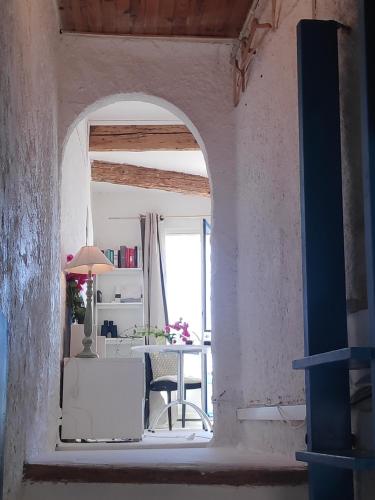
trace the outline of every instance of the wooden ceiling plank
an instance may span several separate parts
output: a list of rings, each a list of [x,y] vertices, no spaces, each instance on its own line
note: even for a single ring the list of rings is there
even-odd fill
[[[212,36],[237,38],[244,22],[253,0],[230,0],[207,0],[205,3],[205,9],[201,19],[201,21],[198,32],[200,36]]]
[[[199,30],[198,32],[200,36],[221,36],[225,35],[222,29],[223,21],[228,13],[228,9],[226,5],[226,0],[206,0],[204,4],[204,10],[203,10],[199,26]]]
[[[158,19],[159,17],[158,26],[159,24],[158,34],[163,36],[167,36],[172,34],[173,23],[175,4],[175,0],[163,0],[159,2]]]
[[[71,0],[72,4],[73,14],[76,21],[75,23],[76,27],[76,31],[81,32],[85,32],[89,31],[88,13],[88,9],[87,0],[82,0],[78,1],[74,0]]]
[[[131,0],[131,10],[133,18],[132,29],[132,34],[136,35],[140,35],[144,33],[145,24],[146,0]]]
[[[243,9],[242,9],[241,5],[236,8],[238,9],[232,9],[232,0],[226,0],[227,8],[227,14],[222,21],[222,28],[223,32],[227,33],[231,33],[234,38],[238,38],[240,32],[244,23],[250,7],[246,8],[246,13],[243,13]],[[240,10],[243,18],[239,22],[234,16],[234,12]],[[246,0],[247,4],[251,5],[254,0],[250,0],[250,2]]]
[[[228,25],[226,32],[230,37],[238,38],[241,32],[243,26],[246,20],[248,14],[255,0],[237,0],[237,7],[230,10],[230,14],[227,21]]]
[[[200,150],[199,146],[191,132],[183,125],[148,125],[144,126],[136,125],[108,125],[90,126],[89,151],[149,151],[158,150],[171,151],[176,150],[185,151]]]
[[[101,0],[86,0],[87,4],[86,10],[87,14],[88,28],[89,32],[98,32],[103,33],[103,24],[101,4]]]
[[[206,197],[210,197],[210,189],[208,177],[206,177],[179,172],[142,167],[126,164],[121,164],[93,161],[91,165],[91,180],[97,182],[105,182],[115,184],[151,189],[156,189],[184,194],[201,196]]]
[[[171,36],[186,36],[232,38],[238,36],[250,7],[254,0],[59,0],[59,7],[61,11],[61,17],[62,29],[68,31],[99,33],[107,34]]]
[[[175,5],[174,16],[172,26],[172,34],[181,36],[186,33],[187,20],[190,11],[193,6],[193,0],[175,0]]]
[[[159,10],[160,0],[146,0],[145,7],[145,17],[144,30],[144,34],[149,35],[158,35],[162,33],[160,33],[159,18]]]
[[[130,33],[131,29],[132,19],[130,15],[130,0],[115,0],[116,12],[116,33],[123,34]]]
[[[199,32],[199,28],[204,8],[204,2],[201,0],[191,0],[190,5],[190,9],[189,14],[186,21],[186,35],[190,36],[194,36]]]
[[[62,26],[66,26],[66,30],[67,29],[74,31],[75,29],[75,22],[73,13],[72,8],[72,0],[60,0],[58,4]]]
[[[116,4],[115,0],[101,0],[102,24],[104,33],[116,33],[116,25],[117,13]]]

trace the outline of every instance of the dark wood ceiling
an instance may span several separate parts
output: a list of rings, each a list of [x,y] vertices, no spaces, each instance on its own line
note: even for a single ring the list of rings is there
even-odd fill
[[[111,34],[136,35],[212,37],[219,38],[234,38],[238,36],[245,21],[253,0],[59,0],[59,5],[61,16],[61,27],[63,31]]]

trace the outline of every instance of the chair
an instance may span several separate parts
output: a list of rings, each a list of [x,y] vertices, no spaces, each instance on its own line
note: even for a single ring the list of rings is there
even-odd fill
[[[164,391],[167,392],[167,399],[168,405],[171,401],[171,393],[177,390],[177,356],[172,353],[154,353],[150,354],[145,354],[146,374],[146,390],[145,421],[147,428],[149,424],[149,395],[150,391],[160,392]],[[186,399],[186,390],[201,389],[201,378],[189,377],[185,377],[184,399]],[[182,427],[185,428],[186,420],[186,405],[182,405]],[[172,413],[171,408],[168,408],[168,422],[169,430],[172,431]]]

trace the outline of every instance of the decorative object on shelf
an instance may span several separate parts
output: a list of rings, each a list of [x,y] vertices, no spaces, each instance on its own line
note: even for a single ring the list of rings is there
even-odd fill
[[[166,334],[162,329],[145,325],[141,326],[134,325],[133,329],[127,329],[131,331],[132,335],[129,335],[134,338],[144,337],[146,345],[150,344],[150,338],[154,338],[156,339],[161,337],[166,338]],[[125,331],[121,336],[128,336]]]
[[[86,274],[81,274],[68,272],[66,275],[66,289],[67,307],[70,308],[71,314],[71,322],[74,323],[83,324],[85,315],[86,308],[82,294],[83,288],[86,283],[88,278]],[[69,264],[75,257],[70,253],[67,257],[67,263]]]
[[[114,321],[109,321],[108,331],[110,339],[111,338],[116,338],[118,337],[117,330],[117,325],[114,324]]]
[[[101,290],[97,290],[96,295],[97,304],[98,303],[102,303],[103,298]]]
[[[103,325],[101,327],[101,336],[107,337],[108,332],[108,328],[109,324],[108,320],[104,320]]]
[[[92,328],[93,324],[92,319],[92,302],[93,274],[102,274],[113,270],[114,268],[113,264],[106,258],[99,248],[92,246],[83,246],[72,260],[66,266],[65,271],[69,273],[73,272],[73,273],[81,275],[87,275],[87,301],[84,322],[84,332],[85,336],[82,342],[84,348],[81,353],[76,356],[78,357],[91,358],[96,358],[97,354],[91,350],[92,340]]]
[[[104,320],[103,324],[101,327],[101,336],[103,336],[107,338],[117,338],[118,336],[118,330],[117,325],[113,323],[115,322],[112,320]]]

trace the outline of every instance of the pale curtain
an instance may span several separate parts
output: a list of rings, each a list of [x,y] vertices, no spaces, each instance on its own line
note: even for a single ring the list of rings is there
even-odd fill
[[[153,213],[149,213],[141,217],[141,225],[143,264],[144,294],[144,316],[145,326],[163,329],[168,322],[168,317],[164,274],[165,266],[164,237],[162,226],[161,217],[157,214]],[[150,421],[152,422],[155,416],[165,404],[164,400],[161,393],[151,391],[149,396],[150,398]],[[163,426],[167,426],[167,415],[158,422]],[[171,416],[175,422],[177,415],[174,408]],[[152,360],[153,369],[155,370],[155,360]]]
[[[165,283],[164,272],[165,266],[164,261],[163,242],[164,238],[162,237],[160,215],[153,213],[148,213],[146,216],[141,218],[142,247],[143,257],[144,300],[144,315],[145,325],[151,327],[163,328],[168,321],[168,316],[165,289]]]

